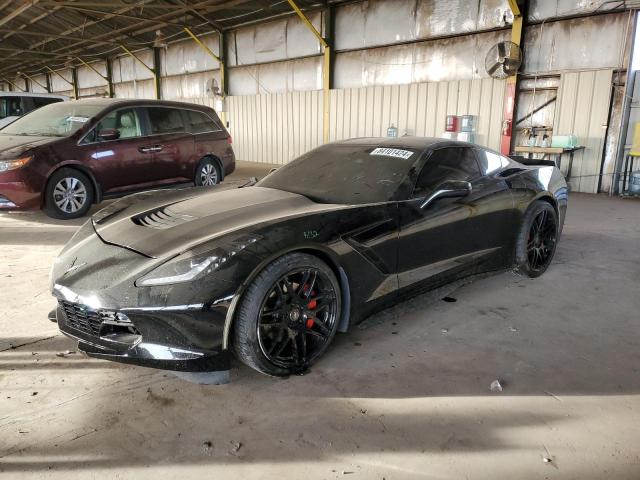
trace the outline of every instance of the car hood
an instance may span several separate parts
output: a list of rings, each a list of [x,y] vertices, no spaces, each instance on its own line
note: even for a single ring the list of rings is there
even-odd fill
[[[61,139],[59,137],[26,136],[22,135],[9,135],[3,134],[0,130],[0,159],[13,158],[34,147],[54,142]]]
[[[93,218],[94,227],[99,237],[106,243],[121,246],[153,258],[172,256],[205,242],[255,225],[301,215],[342,208],[346,206],[319,204],[301,195],[274,189],[253,186],[242,188],[220,185],[215,187],[192,188],[165,193],[151,192],[124,198],[96,214]]]

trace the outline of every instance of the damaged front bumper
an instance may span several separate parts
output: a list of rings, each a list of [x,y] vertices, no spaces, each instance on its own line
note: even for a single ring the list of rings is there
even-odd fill
[[[115,312],[98,309],[91,309],[84,305],[61,300],[56,311],[56,319],[61,332],[78,341],[78,348],[91,357],[153,368],[183,372],[203,372],[228,371],[230,367],[230,356],[228,350],[224,349],[222,343],[226,308],[221,307],[208,311],[204,309],[188,311],[125,311],[129,322],[109,321]]]

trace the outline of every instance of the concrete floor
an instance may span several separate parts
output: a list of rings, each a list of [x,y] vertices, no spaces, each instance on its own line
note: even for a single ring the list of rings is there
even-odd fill
[[[576,194],[571,197],[565,232],[554,263],[543,277],[534,281],[505,273],[437,294],[424,295],[374,316],[350,333],[339,335],[330,351],[307,375],[281,379],[264,377],[236,363],[228,386],[203,386],[187,383],[163,372],[93,360],[76,353],[61,358],[57,353],[76,349],[73,342],[60,335],[45,315],[55,304],[47,288],[49,264],[80,222],[63,223],[35,214],[0,214],[0,478],[102,478],[145,479],[166,478],[322,479],[345,478],[362,479],[461,478],[484,479],[640,479],[640,202]],[[237,181],[262,171],[244,164],[229,180]],[[500,394],[489,391],[490,382],[499,378],[505,389]],[[453,304],[439,300],[445,293],[458,300]]]

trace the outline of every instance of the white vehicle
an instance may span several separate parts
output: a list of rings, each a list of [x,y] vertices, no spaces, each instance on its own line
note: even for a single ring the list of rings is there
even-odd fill
[[[52,103],[69,100],[69,97],[54,94],[25,92],[8,92],[0,91],[0,129],[13,122],[21,116],[45,105]]]

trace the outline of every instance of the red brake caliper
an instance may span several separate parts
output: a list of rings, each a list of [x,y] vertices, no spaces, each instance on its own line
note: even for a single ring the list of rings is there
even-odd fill
[[[315,299],[311,299],[307,305],[308,310],[314,310],[317,306],[317,302]],[[308,318],[306,324],[307,328],[310,329],[313,327],[315,318]],[[316,293],[312,292],[311,292],[313,296]]]

